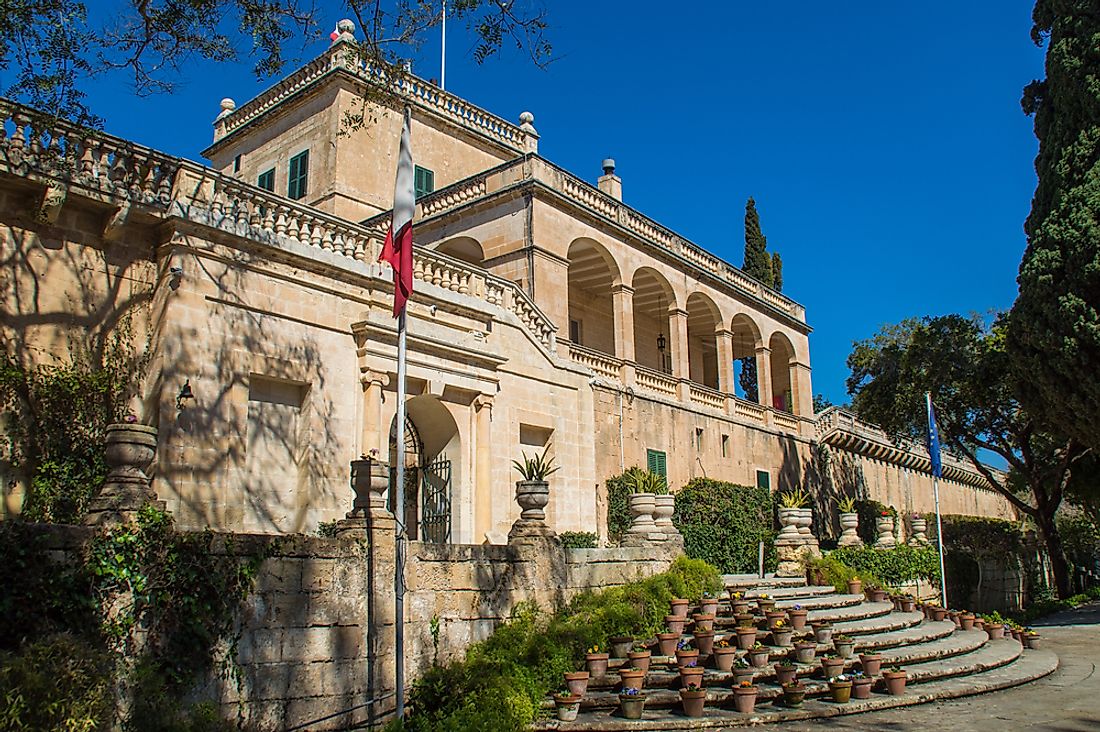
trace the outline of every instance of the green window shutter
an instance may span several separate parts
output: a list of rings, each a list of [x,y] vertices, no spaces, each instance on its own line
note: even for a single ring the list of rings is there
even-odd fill
[[[652,473],[659,475],[667,481],[666,453],[662,451],[647,449],[647,470]]]
[[[289,162],[288,181],[288,197],[294,200],[297,200],[305,197],[307,192],[308,178],[309,152],[310,151],[306,150],[291,158]]]
[[[417,199],[434,191],[434,171],[420,166],[415,166],[414,173],[414,192]]]
[[[757,487],[765,489],[770,491],[770,475],[767,471],[761,470],[756,470],[756,477]]]
[[[257,180],[257,186],[271,192],[274,192],[275,184],[275,169],[273,168],[260,174]]]

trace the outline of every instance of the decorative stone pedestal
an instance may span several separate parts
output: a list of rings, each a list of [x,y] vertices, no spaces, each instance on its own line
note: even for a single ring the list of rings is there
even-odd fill
[[[775,543],[778,562],[776,573],[776,577],[805,577],[805,570],[802,563],[803,552],[807,549],[799,540],[789,540],[777,539]]]
[[[926,535],[927,527],[927,520],[919,516],[912,516],[910,521],[911,529],[911,536],[908,542],[909,546],[918,546],[927,545],[929,541]]]
[[[880,516],[876,521],[876,528],[878,536],[873,548],[880,549],[890,549],[896,547],[897,541],[894,535],[894,524],[892,516]]]
[[[629,507],[632,517],[632,522],[622,540],[623,545],[636,546],[656,541],[664,541],[666,537],[665,533],[660,530],[654,519],[654,514],[656,510],[657,496],[652,493],[634,493],[629,496]]]
[[[672,520],[675,509],[675,496],[671,494],[655,495],[655,506],[653,516],[657,531],[664,534],[666,541],[683,546],[684,538],[676,528]]]
[[[857,532],[859,524],[859,518],[858,513],[841,513],[839,519],[842,532],[838,539],[838,547],[857,546],[862,546],[863,542]]]
[[[125,423],[107,425],[105,440],[105,458],[110,468],[100,494],[91,500],[84,523],[91,525],[109,525],[134,520],[142,507],[152,504],[163,511],[166,503],[157,500],[146,471],[154,459],[157,442],[157,431],[154,427]]]
[[[516,481],[516,499],[522,510],[520,517],[513,524],[509,532],[508,539],[509,544],[532,539],[551,539],[557,535],[548,526],[545,521],[545,508],[549,500],[549,487],[547,481]]]

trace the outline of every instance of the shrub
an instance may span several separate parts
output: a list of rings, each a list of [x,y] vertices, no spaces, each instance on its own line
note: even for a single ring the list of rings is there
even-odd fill
[[[639,469],[633,468],[625,473],[607,479],[605,483],[608,497],[607,516],[608,533],[609,539],[613,544],[617,544],[628,529],[631,522],[629,510],[629,496],[631,492],[631,471]]]
[[[563,532],[558,535],[559,540],[564,548],[595,548],[597,545],[597,537],[595,533],[589,532]]]
[[[880,550],[865,546],[861,547],[842,547],[830,553],[829,558],[850,568],[861,577],[875,577],[878,583],[888,586],[898,586],[920,580],[924,580],[939,583],[939,562],[937,550],[929,546],[915,547],[901,545],[893,549]]]
[[[758,543],[763,541],[765,545],[765,568],[775,568],[775,561],[772,495],[768,489],[744,486],[697,477],[676,494],[673,521],[684,537],[686,555],[707,561],[724,573],[755,572],[758,566]]]

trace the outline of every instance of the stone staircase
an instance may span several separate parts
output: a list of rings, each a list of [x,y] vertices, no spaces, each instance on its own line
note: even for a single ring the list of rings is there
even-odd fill
[[[703,682],[707,698],[703,717],[687,717],[682,713],[678,691],[680,684],[675,657],[658,656],[656,644],[644,686],[646,701],[642,720],[625,720],[619,709],[617,668],[630,665],[628,660],[612,658],[605,678],[591,678],[576,721],[564,722],[553,719],[554,702],[549,697],[542,705],[551,718],[536,722],[534,730],[586,731],[720,729],[783,721],[822,718],[904,706],[1008,688],[1048,675],[1057,668],[1058,658],[1050,651],[1026,649],[1013,638],[991,639],[984,630],[960,630],[952,620],[928,621],[923,612],[898,612],[891,601],[869,602],[864,596],[838,593],[831,587],[806,586],[799,579],[725,576],[727,591],[740,591],[750,602],[765,593],[775,600],[777,611],[798,605],[807,611],[807,622],[830,621],[834,635],[844,634],[855,641],[855,652],[845,662],[845,672],[860,671],[859,653],[873,652],[882,654],[882,669],[900,665],[908,674],[906,693],[897,696],[887,695],[882,678],[876,678],[870,699],[833,703],[819,663],[798,664],[798,676],[806,688],[806,700],[800,708],[784,707],[782,691],[775,678],[774,663],[791,655],[789,648],[769,646],[769,665],[756,670],[753,682],[759,689],[755,709],[751,714],[734,711],[734,674],[717,670],[710,657],[702,657],[699,664],[705,667]],[[732,635],[736,625],[728,597],[721,599],[715,621],[715,640]],[[817,655],[834,650],[831,643],[818,643]],[[759,632],[758,638],[771,643],[770,634]],[[691,639],[689,621],[683,638]],[[757,628],[764,627],[763,617],[757,617]]]

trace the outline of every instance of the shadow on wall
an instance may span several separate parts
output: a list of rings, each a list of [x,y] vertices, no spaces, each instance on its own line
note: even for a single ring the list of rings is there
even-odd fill
[[[800,487],[809,492],[814,520],[811,530],[818,539],[827,543],[836,539],[840,535],[839,516],[837,501],[847,496],[861,501],[867,497],[866,483],[862,467],[850,453],[834,453],[827,445],[816,444],[811,447],[809,460],[804,460],[798,448],[800,444],[791,437],[780,439],[783,456],[780,472],[779,491]]]

